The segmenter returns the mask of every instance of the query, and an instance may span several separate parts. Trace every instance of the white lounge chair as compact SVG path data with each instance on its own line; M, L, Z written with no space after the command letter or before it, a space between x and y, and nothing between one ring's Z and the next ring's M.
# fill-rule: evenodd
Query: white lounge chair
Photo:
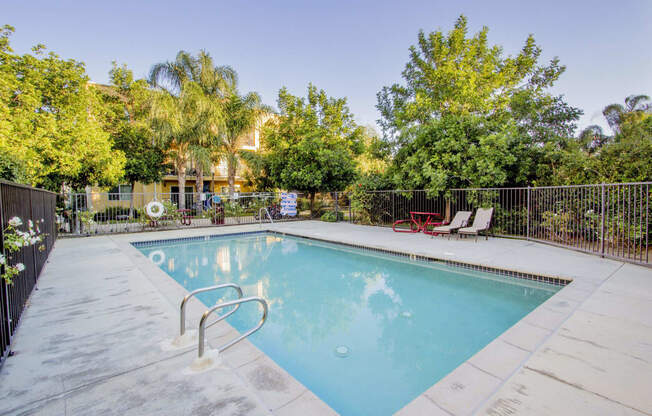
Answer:
M453 219L450 224L442 226L434 227L431 232L432 232L431 237L437 234L448 234L450 239L450 234L455 231L463 227L466 227L471 216L472 212L470 211L458 211L455 215Z
M491 221L493 212L493 208L478 208L476 212L472 226L464 228L459 229L458 233L460 236L465 235L475 235L475 240L477 241L478 234L483 231L488 240L488 231L491 225Z

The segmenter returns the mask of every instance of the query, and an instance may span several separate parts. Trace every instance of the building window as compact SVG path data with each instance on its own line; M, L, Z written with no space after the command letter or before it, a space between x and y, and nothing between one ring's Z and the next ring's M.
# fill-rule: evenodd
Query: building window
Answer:
M227 176L228 174L227 164L225 159L221 159L219 165L217 165L217 167L216 172L218 176Z
M132 185L119 185L110 189L109 192L108 199L114 201L118 201L131 200L132 196Z
M255 147L255 130L253 130L246 134L242 142L244 146Z

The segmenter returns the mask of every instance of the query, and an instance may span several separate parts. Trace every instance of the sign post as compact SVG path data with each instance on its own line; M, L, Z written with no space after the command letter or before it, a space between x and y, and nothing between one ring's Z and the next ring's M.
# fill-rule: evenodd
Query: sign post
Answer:
M293 217L297 215L297 193L287 193L283 192L281 195L281 215L285 215Z

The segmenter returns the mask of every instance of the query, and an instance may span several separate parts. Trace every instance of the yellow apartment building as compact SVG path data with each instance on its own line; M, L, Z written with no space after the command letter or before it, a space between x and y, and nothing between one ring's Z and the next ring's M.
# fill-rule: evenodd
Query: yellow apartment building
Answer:
M130 184L121 184L108 189L95 186L86 188L88 208L97 212L103 211L109 207L130 207L133 198L133 205L138 208L144 206L156 196L158 200L169 200L176 203L178 199L179 187L177 173L173 170L164 175L160 182L149 184L136 183L133 189ZM186 181L185 185L186 207L192 207L198 193L228 193L228 178L226 161L222 160L211 168L210 172L205 172L203 178L203 189L197 191L195 171L190 161L186 168ZM255 128L241 139L240 150L259 151L261 147L261 132L263 124L273 115L269 114L259 118ZM241 162L235 177L235 192L247 192L251 190L245 185L244 171L245 167Z

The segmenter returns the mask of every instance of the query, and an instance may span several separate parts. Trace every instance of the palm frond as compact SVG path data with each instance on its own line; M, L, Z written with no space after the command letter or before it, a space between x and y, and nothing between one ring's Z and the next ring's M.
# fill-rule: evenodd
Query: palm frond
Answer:
M646 95L631 95L627 97L626 96L625 101L628 112L639 111L647 111L650 107L650 97Z
M617 130L622 120L622 116L625 112L625 108L620 104L613 104L606 106L603 110L603 114L607 121L609 125L612 129Z

